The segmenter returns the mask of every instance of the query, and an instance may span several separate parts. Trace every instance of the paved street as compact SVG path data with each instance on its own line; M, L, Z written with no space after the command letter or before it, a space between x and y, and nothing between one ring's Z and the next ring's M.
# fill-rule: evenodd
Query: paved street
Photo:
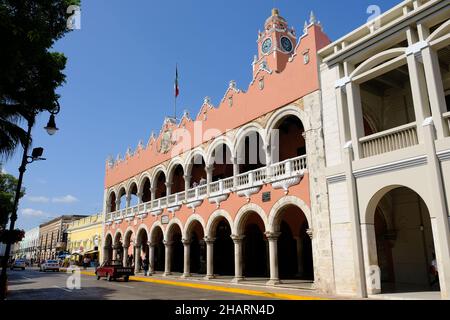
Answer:
M131 281L126 283L122 281L115 281L109 282L104 279L99 280L91 276L81 275L81 289L77 290L71 290L67 289L66 284L70 274L62 272L58 273L49 272L47 273L41 273L36 270L28 269L24 271L9 271L9 300L114 300L118 299L129 300L144 300L151 299L174 300L236 300L249 299L254 300L267 298L231 293L212 291L192 288L180 287L135 281Z

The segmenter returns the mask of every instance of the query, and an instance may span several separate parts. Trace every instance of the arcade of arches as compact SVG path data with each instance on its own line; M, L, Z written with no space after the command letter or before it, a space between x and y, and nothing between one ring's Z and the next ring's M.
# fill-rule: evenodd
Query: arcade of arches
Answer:
M172 274L182 274L184 278L193 275L203 275L209 278L224 276L234 277L235 281L254 278L262 279L266 278L273 282L295 279L311 282L314 280L312 246L307 219L301 209L293 205L288 205L280 209L276 215L274 223L274 232L267 231L265 222L259 214L251 210L244 213L235 234L228 220L222 216L216 217L212 223L208 235L202 224L197 219L190 222L184 235L180 225L176 223L170 224L165 231L160 226L156 226L148 233L143 227L138 231L133 251L130 245L131 239L135 236L132 231L127 231L124 239L119 231L114 237L107 235L104 250L106 260L123 260L125 265L134 266L136 272L140 272L143 259L149 259L149 274L162 273L166 276Z

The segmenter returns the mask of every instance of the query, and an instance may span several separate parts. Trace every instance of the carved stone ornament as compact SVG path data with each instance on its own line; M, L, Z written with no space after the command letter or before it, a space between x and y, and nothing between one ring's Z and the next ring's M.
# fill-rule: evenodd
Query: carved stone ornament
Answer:
M170 150L172 143L172 130L168 129L162 134L162 140L161 138L160 146L158 152L161 153L165 154Z

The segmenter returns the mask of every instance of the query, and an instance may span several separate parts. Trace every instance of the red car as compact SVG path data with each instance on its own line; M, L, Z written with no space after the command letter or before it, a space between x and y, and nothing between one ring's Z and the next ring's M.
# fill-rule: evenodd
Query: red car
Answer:
M124 267L121 261L106 261L99 267L95 271L96 276L98 281L102 277L106 277L108 281L117 280L115 279L123 278L125 282L128 282L130 276L134 276L134 271L132 267Z

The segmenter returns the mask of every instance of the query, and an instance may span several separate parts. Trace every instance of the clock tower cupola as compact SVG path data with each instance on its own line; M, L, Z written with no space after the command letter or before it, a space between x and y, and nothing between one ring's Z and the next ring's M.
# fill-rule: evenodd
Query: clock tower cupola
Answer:
M259 69L264 68L279 72L283 71L289 59L293 54L297 44L297 40L294 29L289 27L287 22L280 14L278 9L272 9L272 15L265 21L264 31L258 33L258 54L255 58L253 69L255 75Z

